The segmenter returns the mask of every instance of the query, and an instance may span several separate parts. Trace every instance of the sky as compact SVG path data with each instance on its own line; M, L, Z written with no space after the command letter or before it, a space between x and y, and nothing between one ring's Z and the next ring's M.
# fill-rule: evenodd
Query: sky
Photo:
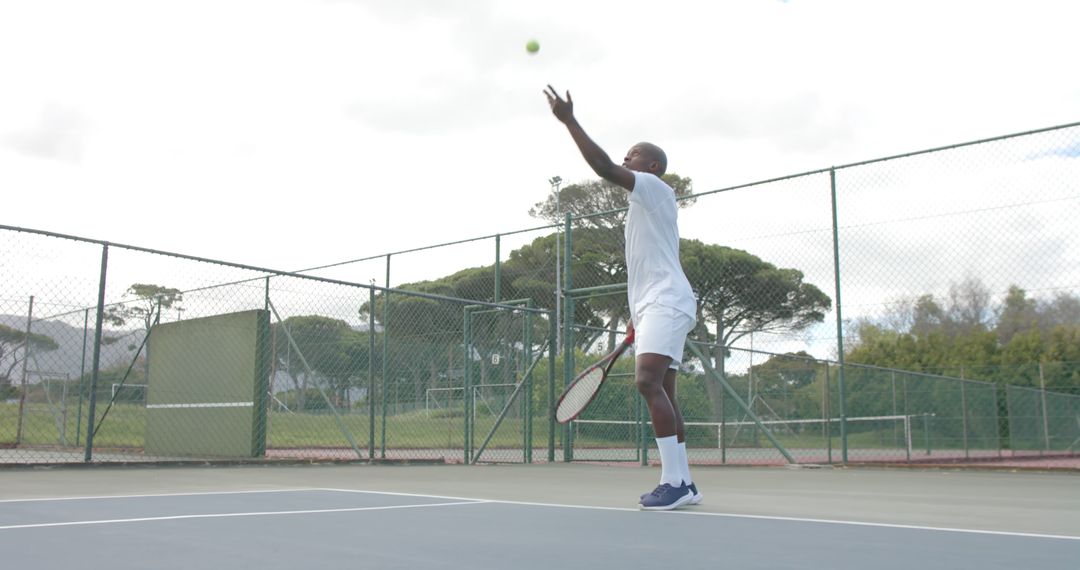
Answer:
M527 212L550 193L549 177L575 182L594 178L561 125L552 117L542 91L546 83L572 93L579 122L617 161L633 143L648 139L667 149L671 171L691 177L698 192L876 157L1080 120L1080 73L1076 72L1076 31L1080 5L1067 1L938 1L796 0L650 1L340 0L86 1L4 0L0 10L0 223L279 269L291 270L542 225ZM534 56L524 50L531 38L542 46Z

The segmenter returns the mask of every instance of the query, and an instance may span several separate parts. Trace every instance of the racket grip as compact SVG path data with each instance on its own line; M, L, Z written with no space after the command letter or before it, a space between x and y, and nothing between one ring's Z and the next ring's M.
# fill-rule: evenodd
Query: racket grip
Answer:
M635 340L636 329L631 329L628 333L624 341L624 343L628 345L632 344Z

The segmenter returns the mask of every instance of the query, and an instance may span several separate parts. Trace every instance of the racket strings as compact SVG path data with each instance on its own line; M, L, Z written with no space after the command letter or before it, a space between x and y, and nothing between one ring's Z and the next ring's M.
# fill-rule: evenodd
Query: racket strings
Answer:
M556 411L556 419L561 422L568 421L578 415L591 401L601 384L604 376L603 370L598 367L591 370L577 380L567 391Z

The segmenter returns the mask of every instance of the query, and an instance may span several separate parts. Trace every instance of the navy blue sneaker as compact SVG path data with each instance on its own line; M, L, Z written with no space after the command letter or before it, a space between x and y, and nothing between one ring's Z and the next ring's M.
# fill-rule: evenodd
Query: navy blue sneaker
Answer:
M700 504L703 500L703 495L699 492L694 483L692 483L688 486L693 496L689 504L695 505Z
M700 504L703 500L703 496L698 490L695 483L690 483L688 486L693 495L693 497L689 504L694 505ZM641 494L640 498L639 503L652 493Z
M677 487L665 483L658 486L653 491L642 498L640 502L642 510L672 510L690 502L694 496L689 487L685 485L681 485Z

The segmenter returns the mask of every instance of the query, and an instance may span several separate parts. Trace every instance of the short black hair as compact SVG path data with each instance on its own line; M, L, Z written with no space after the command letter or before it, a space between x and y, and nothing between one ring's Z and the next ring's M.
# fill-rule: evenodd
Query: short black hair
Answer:
M659 168L656 174L658 176L662 176L666 173L667 163L666 153L658 146L652 143L646 142L642 142L637 145L639 149L648 154L649 158L659 163Z

